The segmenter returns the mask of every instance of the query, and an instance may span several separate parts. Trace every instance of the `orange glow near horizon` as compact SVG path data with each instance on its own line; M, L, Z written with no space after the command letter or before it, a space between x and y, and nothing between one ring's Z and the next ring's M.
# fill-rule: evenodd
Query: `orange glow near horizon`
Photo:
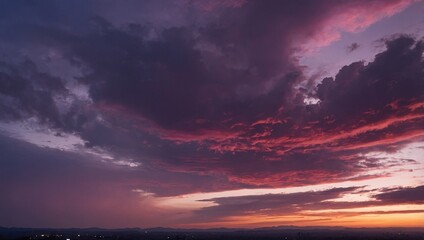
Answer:
M419 227L424 225L424 204L406 204L378 205L371 195L380 193L377 189L388 189L400 186L406 186L413 187L422 185L424 181L423 171L424 167L424 162L421 158L424 154L423 142L408 144L403 149L393 153L373 152L368 153L368 157L392 159L412 158L417 160L417 162L392 167L387 169L375 170L375 174L389 172L389 176L355 181L351 181L295 187L279 188L243 189L225 191L197 193L168 197L158 197L152 194L147 196L156 208L175 211L186 211L190 217L200 210L221 206L214 200L223 198L232 199L247 197L297 194L308 193L330 190L334 188L346 188L354 186L360 188L358 192L345 193L335 198L322 201L322 203L330 204L329 208L314 210L302 209L301 205L295 213L273 210L245 212L243 214L223 216L213 221L190 223L182 223L175 226L180 227L210 228L223 226L248 228L284 225L305 226L335 226L358 227ZM352 204L352 207L339 207L331 208L332 203ZM365 205L354 206L356 203ZM368 207L367 202L372 202ZM142 192L144 197L147 195Z
M385 214L362 213L361 215L353 216L339 216L335 214L331 216L326 215L320 216L314 216L290 215L278 216L260 215L238 216L227 217L219 221L203 223L187 224L176 225L179 227L200 228L215 228L225 226L231 228L253 228L279 226L326 226L331 227L336 226L351 227L355 228L370 227L416 227L421 228L424 224L424 205L419 205L419 206L423 212L419 213Z

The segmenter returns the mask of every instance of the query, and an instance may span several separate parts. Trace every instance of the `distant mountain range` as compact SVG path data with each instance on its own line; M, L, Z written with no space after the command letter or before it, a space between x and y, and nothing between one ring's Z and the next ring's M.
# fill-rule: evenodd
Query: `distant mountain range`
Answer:
M95 232L162 232L229 232L252 231L274 231L297 230L301 231L304 230L312 231L310 230L326 231L324 230L333 231L341 230L354 231L389 231L387 232L396 231L413 231L424 232L424 227L391 227L369 228L364 227L358 228L354 228L338 226L271 226L273 227L250 228L209 228L205 229L191 228L169 228L165 227L143 228L136 227L130 228L119 228L113 229L93 227L89 228L33 228L11 227L0 227L0 232L41 232L45 231L52 232L78 232L82 233Z

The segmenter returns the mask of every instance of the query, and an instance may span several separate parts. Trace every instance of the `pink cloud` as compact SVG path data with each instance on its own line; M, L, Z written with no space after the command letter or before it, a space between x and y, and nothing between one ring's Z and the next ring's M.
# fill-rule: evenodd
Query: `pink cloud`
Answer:
M389 1L367 1L365 5L363 2L349 1L346 5L342 5L334 9L333 8L332 16L323 21L321 26L321 30L307 37L308 40L304 43L304 50L307 52L326 46L340 38L342 32L350 32L352 33L361 31L384 18L392 16L400 12L413 3L418 1L414 0L393 0Z

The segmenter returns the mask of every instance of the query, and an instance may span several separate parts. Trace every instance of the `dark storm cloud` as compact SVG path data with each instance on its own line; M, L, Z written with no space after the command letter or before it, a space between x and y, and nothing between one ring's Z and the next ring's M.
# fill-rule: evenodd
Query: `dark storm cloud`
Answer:
M99 33L80 39L74 50L75 57L80 59L92 69L92 74L87 76L90 91L95 100L121 104L144 115L167 128L194 128L203 120L210 120L219 124L226 120L233 124L238 119L245 121L253 121L259 118L277 114L278 110L296 101L294 89L294 85L301 77L292 57L295 45L294 41L306 36L311 37L319 33L320 24L327 18L327 14L337 7L343 8L346 3L329 1L325 2L307 1L303 4L297 2L265 1L250 1L240 7L225 9L220 13L218 23L212 22L197 29L193 26L166 29L160 33L157 39L147 40L144 26L131 25L142 32L135 32L130 29L102 28Z
M4 62L0 62L0 97L2 101L0 101L1 117L5 119L21 119L30 116L36 115L43 121L60 127L59 113L54 101L54 95L66 95L67 91L60 79L38 71L36 65L29 60L28 60L18 65L14 65Z
M214 22L197 28L193 26L173 27L155 33L156 37L148 37L152 30L142 25L134 24L119 29L102 20L96 31L74 39L71 43L71 56L87 65L92 72L83 78L90 87L90 93L94 100L121 105L138 112L166 128L181 129L185 130L202 127L199 123L205 120L213 121L215 125L227 121L232 124L238 119L245 121L253 121L262 116L275 115L277 110L299 100L295 99L294 84L301 79L300 72L293 62L292 55L295 45L293 36L303 37L318 34L320 25L332 8L344 6L342 2L325 2L325 4L306 1L308 8L304 8L304 4L275 1L251 1L239 7L224 9L219 16L219 25Z
M141 113L154 121L168 126L185 120L198 118L201 112L207 111L202 104L201 96L207 89L214 90L207 84L210 77L205 71L205 67L200 60L200 53L194 49L195 41L191 32L185 29L172 29L166 30L160 35L160 40L149 41L143 40L144 34L140 31L141 36L124 31L113 29L100 29L101 33L82 39L81 45L75 46L75 56L88 64L93 72L83 78L90 86L90 93L95 101L103 101L110 103L119 104Z
M376 118L388 115L392 109L387 110L390 103L403 105L410 101L419 102L424 100L424 74L422 70L424 66L422 57L423 53L423 41L416 41L412 38L407 36L402 36L394 39L386 40L387 50L381 53L376 55L374 61L368 64L361 62L356 62L342 68L338 73L335 78L325 78L317 88L317 94L321 101L320 105L323 112L329 115L333 115L338 119L345 121L356 118L353 116L363 116L364 113L370 110L379 111L383 112L375 116L370 116L370 118Z

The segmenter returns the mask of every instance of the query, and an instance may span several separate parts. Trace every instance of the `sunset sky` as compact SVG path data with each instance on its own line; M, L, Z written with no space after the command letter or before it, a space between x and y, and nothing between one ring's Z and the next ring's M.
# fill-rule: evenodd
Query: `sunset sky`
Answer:
M392 227L424 227L424 1L408 0L145 0L68 0L62 1L0 0L0 227L160 227L193 228L236 227L248 228L289 225L303 226Z

